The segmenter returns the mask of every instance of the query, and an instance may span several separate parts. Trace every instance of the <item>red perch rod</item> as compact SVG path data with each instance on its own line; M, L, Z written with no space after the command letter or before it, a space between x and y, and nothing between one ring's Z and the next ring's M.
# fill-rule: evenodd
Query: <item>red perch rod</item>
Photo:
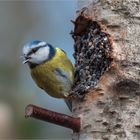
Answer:
M44 108L43 108L33 105L29 104L31 105L28 105L25 109L25 116L26 118L30 117L34 118L48 122L52 123L65 127L72 129L75 132L79 132L80 130L80 118L76 118L63 114L51 111L52 110L48 110Z

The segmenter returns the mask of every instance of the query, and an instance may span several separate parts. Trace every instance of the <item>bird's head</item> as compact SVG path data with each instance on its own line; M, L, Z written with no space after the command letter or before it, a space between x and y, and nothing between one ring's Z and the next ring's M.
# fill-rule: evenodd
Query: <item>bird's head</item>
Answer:
M32 41L26 44L25 45L23 48L23 54L24 60L23 62L24 64L27 63L30 65L38 65L43 63L46 62L46 61L51 59L55 54L55 49L49 44L43 41Z

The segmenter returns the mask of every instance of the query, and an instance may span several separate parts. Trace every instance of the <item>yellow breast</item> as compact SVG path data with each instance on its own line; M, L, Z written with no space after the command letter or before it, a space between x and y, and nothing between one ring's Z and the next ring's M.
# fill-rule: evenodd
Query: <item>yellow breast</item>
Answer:
M38 86L43 89L51 96L58 98L64 98L68 96L70 90L73 83L73 79L74 71L73 66L70 61L67 57L66 55L61 49L57 48L56 49L56 53L54 57L50 60L31 69L31 73L32 77Z

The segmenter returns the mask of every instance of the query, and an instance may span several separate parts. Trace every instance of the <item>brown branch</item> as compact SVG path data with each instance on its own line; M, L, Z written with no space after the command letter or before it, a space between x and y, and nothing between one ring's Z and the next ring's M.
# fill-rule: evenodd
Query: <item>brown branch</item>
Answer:
M52 123L65 127L72 129L75 132L79 132L80 130L80 118L76 118L63 114L51 111L34 105L28 105L25 109L25 116L26 118L30 117L34 118L48 122Z

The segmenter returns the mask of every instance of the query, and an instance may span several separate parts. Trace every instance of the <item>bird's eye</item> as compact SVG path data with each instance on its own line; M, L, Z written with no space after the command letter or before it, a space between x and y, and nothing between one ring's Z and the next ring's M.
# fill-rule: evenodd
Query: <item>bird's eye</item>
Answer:
M35 53L38 49L39 48L34 48L33 50L32 48L32 53Z
M36 52L39 48L34 48L30 51L29 51L28 55L27 53L28 56Z

